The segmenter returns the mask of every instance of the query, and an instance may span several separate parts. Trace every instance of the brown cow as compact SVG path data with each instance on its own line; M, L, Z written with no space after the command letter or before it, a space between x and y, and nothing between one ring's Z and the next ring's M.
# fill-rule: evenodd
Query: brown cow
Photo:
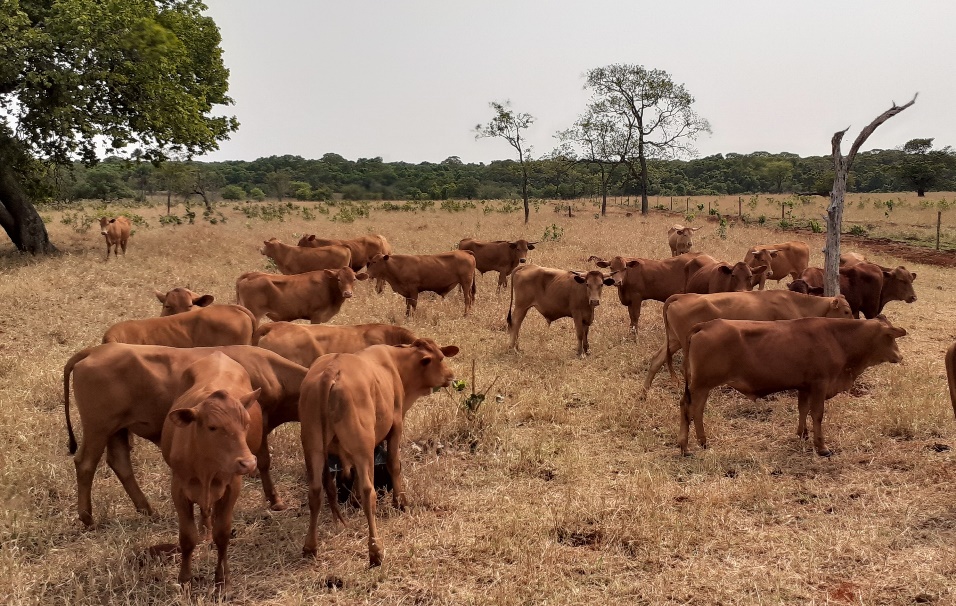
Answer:
M406 298L406 317L417 308L418 294L425 291L435 292L443 297L457 286L461 286L464 300L465 314L467 316L474 302L476 292L475 277L476 263L474 255L467 251L453 251L444 253L431 255L375 255L368 263L368 273L370 277L385 280L396 293Z
M847 267L855 265L862 262L866 262L864 255L856 252L848 252L840 255L839 264L840 267Z
M305 318L314 324L327 322L339 312L345 300L352 298L355 281L367 280L368 274L363 272L356 274L349 266L333 270L321 270L292 275L280 275L257 272L244 273L236 281L236 291L239 304L249 309L258 322L264 315L273 321L288 321Z
M344 523L337 501L331 475L326 462L330 454L338 455L344 469L353 470L369 528L368 547L370 566L378 566L382 562L383 552L375 521L376 494L373 485L374 449L379 442L387 440L387 468L393 480L393 505L403 510L407 503L399 455L405 414L417 399L430 393L435 388L450 385L454 375L443 359L455 356L460 350L455 346L440 347L431 339L418 339L413 344L400 346L376 345L354 354L332 354L316 360L303 382L300 403L301 435L309 484L310 521L302 552L307 555L317 554L317 521L324 486L334 517Z
M527 261L528 251L534 250L536 242L532 242L522 239L511 241L487 241L471 239L463 239L459 242L458 249L470 251L474 254L476 261L476 269L483 274L489 271L497 271L499 275L497 291L507 286L508 278L517 267Z
M296 274L326 269L336 269L351 265L351 251L347 246L335 245L316 248L293 246L285 244L275 238L264 241L260 253L273 259L279 272L283 274Z
M233 511L242 486L242 476L255 471L257 462L253 453L259 451L262 437L262 419L257 399L261 391L252 389L250 377L241 365L217 351L194 362L184 370L179 393L165 420L161 440L162 455L172 471L171 494L177 513L179 525L179 541L182 557L179 578L180 585L189 586L192 580L191 567L193 551L199 541L193 506L198 505L202 524L207 532L211 529L218 553L215 575L215 589L221 593L228 589L229 579L227 552L232 526Z
M101 234L105 237L107 249L106 258L108 261L110 254L111 247L113 250L114 257L118 257L118 250L121 247L125 257L131 226L130 220L124 216L109 218L103 217L99 219Z
M238 305L213 305L185 313L151 318L122 321L110 327L103 336L103 343L117 342L121 343L149 345L162 345L172 347L193 347L235 345L247 345L251 343L252 334L256 327L256 319L248 309Z
M366 324L350 326L309 325L286 322L272 322L259 327L253 336L253 344L272 351L298 364L307 368L320 356L331 353L354 353L372 345L384 344L389 345L410 344L416 340L416 336L405 328L388 324Z
M596 270L581 273L536 266L523 266L514 272L512 279L511 299L507 320L510 336L509 348L518 351L518 335L523 321L529 309L533 307L539 311L549 325L559 318L569 317L573 319L578 342L577 354L582 357L589 352L588 334L594 315L594 308L599 305L603 286L614 284L613 279Z
M945 363L949 388L949 391L954 412L956 416L956 343L954 343L948 350L945 357Z
M823 296L825 291L824 287L811 287L804 279L796 279L787 285L787 289L792 292L817 296Z
M808 267L809 259L809 247L804 241L792 241L784 243L771 245L761 245L752 247L747 251L744 261L753 268L763 265L769 265L770 271L759 274L755 271L752 286L758 286L760 290L764 290L767 278L779 281L790 275L794 279L799 278L802 272Z
M160 316L168 316L186 312L211 305L214 301L214 296L209 294L203 295L199 295L187 288L175 288L164 294L158 290L154 290L156 297L164 305Z
M689 277L684 292L702 294L728 292L738 292L749 291L752 287L752 280L755 275L766 272L768 266L764 265L752 268L744 262L738 262L732 266L725 262L715 262L704 265Z
M915 302L917 298L913 286L917 273L909 272L903 265L893 269L866 262L861 262L851 266L840 268L840 293L846 297L856 318L862 313L868 320L877 317L889 301ZM811 287L824 287L824 270L820 268L807 268L800 277Z
M693 245L692 238L693 233L702 227L685 227L679 224L674 224L668 231L668 241L673 257L689 252Z
M384 236L377 234L371 234L346 240L318 238L314 235L306 235L299 239L298 246L303 247L317 247L335 245L343 245L349 248L352 256L350 265L355 272L367 265L369 259L378 254L388 255L392 253L391 245ZM384 280L376 280L376 291L381 294L384 289Z
M666 361L672 378L676 380L672 362L673 355L684 347L687 335L696 324L718 318L740 320L761 320L765 321L814 317L852 318L851 308L844 297L812 297L784 290L748 291L742 292L726 292L714 294L680 294L669 297L663 306L663 315L665 339L660 349L651 360L644 386L645 390L649 388L655 375Z
M707 444L703 423L703 412L711 389L727 384L752 400L781 391L793 389L798 391L798 436L807 439L806 418L809 412L813 420L815 451L823 457L831 454L824 444L822 425L825 400L849 389L860 374L866 369L884 362L897 363L902 359L895 339L906 334L905 329L893 327L885 318L862 321L850 319L820 318L802 318L769 322L715 319L695 326L688 335L684 362L685 388L681 403L679 445L682 453L687 454L689 424L693 421L699 445L705 449Z
M64 367L64 400L70 452L75 454L79 519L89 526L93 524L91 491L95 471L105 449L109 466L116 474L138 511L152 515L153 510L136 482L130 459L130 433L158 444L166 416L178 393L181 378L186 368L197 360L218 350L241 364L251 378L253 387L263 389L259 399L263 414L265 430L261 448L257 455L264 493L275 511L286 508L271 481L271 463L266 436L274 428L284 423L298 420L299 388L306 369L270 351L246 345L217 348L179 348L111 343L82 350L72 357ZM74 392L83 430L83 442L78 451L70 417L69 383L72 372L74 381Z
M643 299L654 300L664 302L670 295L683 293L686 285L685 271L690 263L698 264L715 261L712 257L698 253L686 253L675 257L661 260L623 257L615 257L608 261L593 256L589 258L599 267L611 269L611 276L618 291L620 302L628 308L631 330L637 333Z

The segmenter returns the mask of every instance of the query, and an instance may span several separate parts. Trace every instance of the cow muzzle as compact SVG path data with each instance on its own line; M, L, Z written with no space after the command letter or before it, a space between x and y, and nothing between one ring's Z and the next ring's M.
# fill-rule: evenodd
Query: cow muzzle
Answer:
M906 299L906 303L911 303L909 304L916 302L917 298L918 297L914 294Z
M342 293L343 298L349 299L347 298L352 298L353 294L352 291L346 291Z
M600 300L598 299L590 299L589 302L591 307L596 307L600 305Z
M100 234L105 236L107 235L107 231L106 229L102 229Z
M251 457L244 457L236 460L236 465L237 473L247 475L253 472L257 466L257 459L253 456Z
M524 258L520 258L519 261L519 263L523 264L526 263L526 259Z

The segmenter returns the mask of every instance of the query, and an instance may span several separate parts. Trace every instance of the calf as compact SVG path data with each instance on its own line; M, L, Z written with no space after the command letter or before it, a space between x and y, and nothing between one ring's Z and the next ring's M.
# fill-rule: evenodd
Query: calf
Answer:
M284 244L275 238L265 241L259 253L273 259L279 272L283 274L296 274L326 269L336 269L351 265L351 251L347 246L335 245L316 248L293 246Z
M179 348L111 343L82 350L72 357L64 367L64 401L70 452L75 454L79 519L86 525L93 525L91 492L95 472L103 451L107 450L107 462L119 479L138 511L151 515L153 510L135 480L130 458L130 435L135 434L158 445L166 416L178 393L181 378L186 368L199 359L219 351L240 364L249 374L253 387L263 390L258 400L262 410L264 426L261 448L257 454L263 490L273 510L282 510L285 506L275 489L270 473L271 463L266 436L275 427L298 419L299 388L307 370L270 351L246 345L217 348ZM83 442L78 449L71 422L69 390L71 373L74 381L74 393L83 431Z
M317 554L317 521L324 486L334 518L344 523L337 501L331 475L326 462L330 455L337 455L344 469L353 470L369 528L368 547L370 566L378 566L382 563L383 553L375 521L376 498L373 484L374 448L380 441L387 440L387 468L393 480L393 505L403 510L406 504L405 486L399 457L404 417L415 400L430 393L435 388L450 385L454 375L444 360L457 354L460 348L454 346L440 347L431 339L419 339L410 345L396 346L376 345L354 354L334 354L322 357L311 367L303 382L300 402L301 436L309 482L310 521L303 548L304 555Z
M216 305L200 308L190 312L151 318L122 321L110 327L103 336L102 343L119 342L117 343L160 345L172 347L193 347L235 345L247 345L251 343L252 334L256 327L256 318L244 307L236 305Z
M308 325L285 322L272 322L259 327L253 336L253 344L274 352L298 364L307 368L320 356L331 353L354 353L372 345L384 344L389 345L411 344L417 339L412 332L402 327L386 324L366 324L350 326Z
M813 419L815 451L823 457L831 454L824 444L822 425L825 400L849 389L855 380L865 369L884 362L897 363L902 359L895 340L907 332L892 326L884 318L864 321L828 318L803 318L768 322L716 319L694 326L687 337L684 362L685 388L681 402L679 444L682 453L686 455L690 421L694 422L698 443L705 449L707 444L703 424L704 408L711 390L721 384L733 387L752 400L777 392L793 389L798 391L798 436L807 439L806 417L809 413Z
M663 319L665 339L660 349L651 360L644 386L645 390L649 388L655 375L666 361L672 378L676 380L672 362L673 355L684 348L687 335L695 325L714 319L755 320L766 321L812 317L852 318L851 309L844 297L812 297L785 290L743 292L727 292L715 294L680 294L671 296L665 303L663 309Z
M262 434L262 419L257 400L261 390L252 390L250 378L241 365L218 351L194 362L184 370L179 394L165 419L161 442L162 455L172 471L171 494L179 520L179 541L182 555L179 583L187 587L192 581L191 565L193 552L199 540L194 514L194 506L198 505L203 528L210 530L218 551L215 579L216 589L222 594L229 586L227 551L231 532L233 511L242 486L242 476L256 470L256 459L253 453L259 451Z
M750 290L753 276L766 271L768 267L763 265L752 269L749 265L743 262L738 262L732 266L724 262L716 262L704 265L689 277L684 292L702 294L728 292L741 292Z
M687 279L685 273L689 264L699 264L705 261L716 261L711 257L697 253L686 253L669 259L660 260L622 257L615 257L608 261L592 256L588 260L594 260L597 266L611 269L611 276L618 291L620 302L627 307L632 331L637 332L643 299L664 301L672 295L684 292Z
M685 227L679 224L674 224L668 231L668 241L673 257L689 252L693 245L692 238L693 232L702 228Z
M406 317L417 308L418 294L425 291L435 292L443 297L457 286L461 286L464 300L464 314L467 316L474 302L476 291L475 279L476 263L474 254L467 251L453 251L445 253L430 255L375 255L368 263L368 273L370 277L385 280L395 292L406 298Z
M459 242L458 249L471 251L476 260L476 269L483 274L489 271L497 271L499 275L497 291L500 292L501 288L507 286L508 278L517 267L527 261L528 251L534 250L536 242L532 242L522 239L511 241L486 241L471 239L464 239Z
M355 272L367 265L369 259L378 254L388 255L392 253L391 245L384 236L377 234L371 234L346 240L318 238L314 235L303 236L297 244L301 247L317 247L335 245L342 245L349 248L352 256L350 265ZM376 291L381 294L384 289L384 280L376 280Z
M804 279L796 279L787 285L787 289L792 292L817 296L823 296L825 291L824 287L811 287Z
M758 286L759 290L764 290L766 279L782 280L788 275L795 279L808 267L809 257L809 247L805 242L797 241L793 241L784 243L771 245L761 245L750 248L745 255L744 262L754 268L764 265L768 266L770 270L765 273L754 272L754 278L751 287Z
M118 257L118 250L121 247L125 257L128 240L131 229L131 224L128 218L124 216L109 218L103 217L99 219L101 234L105 237L107 250L105 259L109 260L111 246L113 250L114 257Z
M596 270L581 273L535 266L524 266L515 272L512 279L511 301L507 318L510 337L509 348L518 351L518 335L523 321L529 309L533 307L538 310L549 324L559 318L569 317L573 319L578 341L577 354L582 357L588 353L589 345L588 340L589 328L593 321L595 307L599 305L603 286L614 284L613 279Z
M214 301L214 296L208 294L200 296L187 288L176 288L164 293L154 290L157 299L164 305L160 316L168 316L195 310L199 308L210 306Z
M867 262L861 262L851 266L840 268L840 293L846 297L856 318L862 313L868 320L877 317L883 310L886 304L891 301L902 301L913 304L917 299L913 286L917 273L910 272L903 266L891 269ZM811 288L822 288L824 281L824 271L820 268L807 268L800 277Z
M327 322L339 312L345 300L353 298L353 288L356 281L366 280L369 275L363 272L356 274L349 266L333 270L322 270L293 275L280 275L257 272L243 273L236 282L236 291L239 304L249 309L258 322L264 316L273 321L289 321L303 318L314 324Z

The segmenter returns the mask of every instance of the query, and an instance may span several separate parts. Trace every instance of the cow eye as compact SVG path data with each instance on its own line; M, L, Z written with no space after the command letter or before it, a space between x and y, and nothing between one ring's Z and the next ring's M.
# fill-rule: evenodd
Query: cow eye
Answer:
M214 432L218 430L220 428L217 426L209 426L209 430Z

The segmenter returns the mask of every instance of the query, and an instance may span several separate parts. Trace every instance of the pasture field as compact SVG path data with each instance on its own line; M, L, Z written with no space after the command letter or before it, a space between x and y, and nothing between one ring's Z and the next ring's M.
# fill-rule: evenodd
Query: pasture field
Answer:
M570 318L550 326L533 310L523 324L520 355L506 351L507 292L495 295L496 273L481 277L474 314L463 319L461 294L422 295L416 316L405 321L403 300L389 290L380 297L366 281L332 323L394 322L463 351L449 362L470 385L474 360L479 391L494 383L487 400L473 415L461 408L465 395L446 390L418 401L406 420L402 454L411 508L403 514L380 498L378 520L386 558L381 568L367 568L367 528L361 510L347 509L348 528L334 525L325 507L317 559L300 556L309 513L298 427L287 424L272 435L274 478L290 509L267 511L258 479L247 479L236 512L230 559L235 604L869 604L956 604L956 426L946 390L943 352L956 336L956 269L902 262L917 274L915 304L889 303L885 314L910 334L898 341L905 362L869 369L852 391L828 401L824 426L834 457L822 458L796 436L796 400L791 393L751 402L731 390L715 390L704 415L711 447L681 458L676 443L679 388L660 374L644 400L639 396L648 360L662 342L661 303L646 302L637 339L627 333L627 316L614 288L606 288L590 336L591 356L578 360ZM231 304L238 274L268 267L256 248L272 235L292 244L305 232L334 238L381 232L399 253L432 253L451 249L463 237L540 240L530 259L540 265L583 270L589 255L625 254L661 258L669 255L665 229L682 217L658 213L626 217L620 208L599 221L585 200L571 219L543 204L526 225L498 201L451 213L438 206L414 212L385 211L375 202L369 216L341 204L322 215L311 202L286 213L250 211L245 204L220 203L216 222L160 226L161 207L116 209L140 215L125 258L103 262L105 244L97 229L76 233L77 211L42 211L62 256L40 260L14 255L6 244L0 258L0 600L13 604L125 604L210 603L215 549L197 548L193 571L205 579L188 598L175 582L179 563L144 559L147 546L177 540L177 524L169 493L169 472L157 447L137 438L133 454L137 477L159 515L151 520L136 513L118 481L103 461L92 487L97 528L87 532L77 520L75 471L66 443L62 387L62 366L75 351L99 342L106 328L119 320L160 314L152 290L186 286ZM763 225L709 224L695 236L695 248L726 260L741 260L748 245L802 238L811 244L811 265L822 265L823 234L774 231L776 214ZM877 263L896 266L901 260L855 246ZM912 209L893 208L891 222Z

